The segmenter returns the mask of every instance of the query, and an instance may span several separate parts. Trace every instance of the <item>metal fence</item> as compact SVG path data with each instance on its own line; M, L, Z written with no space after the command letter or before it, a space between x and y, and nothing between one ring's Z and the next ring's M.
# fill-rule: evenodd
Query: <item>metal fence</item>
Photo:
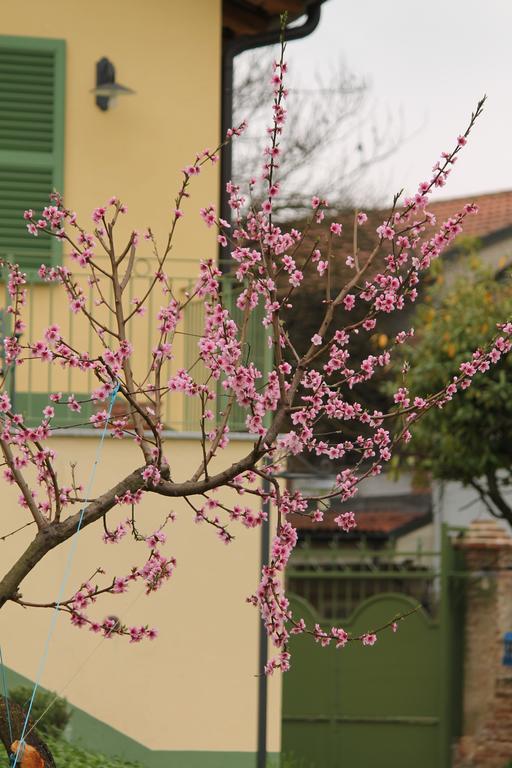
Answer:
M329 620L349 617L358 606L370 597L387 593L399 593L417 600L430 615L435 615L438 607L440 568L440 552L425 551L419 547L413 551L398 551L392 547L375 550L362 546L349 549L334 545L321 549L302 547L296 551L287 571L287 584L290 592L308 601L322 618Z

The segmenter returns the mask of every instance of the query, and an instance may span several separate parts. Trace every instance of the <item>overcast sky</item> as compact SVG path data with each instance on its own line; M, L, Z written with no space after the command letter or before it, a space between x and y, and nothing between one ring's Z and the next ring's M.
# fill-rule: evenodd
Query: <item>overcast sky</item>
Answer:
M474 106L485 92L488 97L487 106L447 185L440 194L445 197L512 189L512 0L429 0L423 3L385 2L378 0L329 0L323 5L320 25L309 38L289 44L288 54L291 70L306 85L313 71L328 68L342 57L350 70L369 81L374 118L383 125L391 113L408 139L391 158L376 166L370 173L370 181L376 191L388 198L398 189L415 190L419 181L426 179L440 152L451 148L458 133L464 130Z

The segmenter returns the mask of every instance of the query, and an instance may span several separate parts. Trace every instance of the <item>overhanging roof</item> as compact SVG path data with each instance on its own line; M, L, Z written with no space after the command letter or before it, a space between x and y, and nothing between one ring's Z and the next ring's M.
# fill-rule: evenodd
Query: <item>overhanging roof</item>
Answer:
M223 26L224 34L231 38L261 34L275 30L279 28L281 13L286 9L288 13L288 23L292 22L305 14L310 6L321 4L310 0L223 0Z

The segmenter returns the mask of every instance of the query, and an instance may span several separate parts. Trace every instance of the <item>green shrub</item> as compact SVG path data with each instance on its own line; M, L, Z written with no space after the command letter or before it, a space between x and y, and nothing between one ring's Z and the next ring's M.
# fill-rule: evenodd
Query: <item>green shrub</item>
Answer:
M62 738L58 738L49 736L46 740L55 760L56 765L60 768L144 768L139 764L130 762L120 758L108 757L98 753L83 749L71 744Z
M31 719L34 723L40 718L52 701L53 703L48 711L37 725L37 730L43 738L53 735L57 736L63 733L70 719L72 712L66 700L60 697L55 698L55 693L43 691L38 691L35 698L31 711ZM10 694L10 698L25 710L28 706L32 695L32 688L23 686L19 686L11 690Z
M143 768L141 765L118 758L113 758L72 745L63 738L63 733L71 717L72 712L66 700L60 697L55 698L55 693L38 691L31 710L31 718L33 722L37 721L51 703L54 702L37 725L37 730L44 739L52 753L58 768ZM11 689L10 698L26 711L32 695L32 688L21 686Z

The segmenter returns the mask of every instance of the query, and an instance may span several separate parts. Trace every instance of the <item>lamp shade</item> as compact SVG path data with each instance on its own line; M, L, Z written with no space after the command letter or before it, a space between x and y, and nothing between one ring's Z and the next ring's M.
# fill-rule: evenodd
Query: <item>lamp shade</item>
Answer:
M95 95L97 107L103 111L108 110L111 101L121 95L130 95L136 92L130 88L117 83L115 79L115 67L107 57L104 57L96 63L96 85L91 92Z

